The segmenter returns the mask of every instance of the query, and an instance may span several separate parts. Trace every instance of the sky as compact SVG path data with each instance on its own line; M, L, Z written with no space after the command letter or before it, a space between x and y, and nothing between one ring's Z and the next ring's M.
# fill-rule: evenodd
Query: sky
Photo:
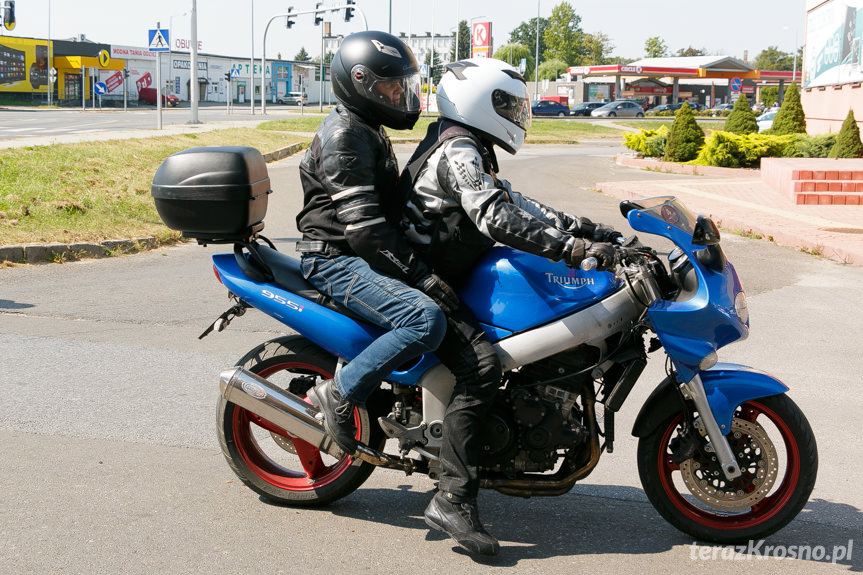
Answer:
M659 35L673 52L690 46L713 53L742 58L747 50L750 60L771 44L788 53L804 42L806 0L723 0L719 2L647 0L572 0L568 2L582 18L582 29L589 33L602 32L611 38L615 56L637 59L643 57L646 38ZM171 29L172 44L190 39L192 0L16 0L16 29L4 35L46 38L68 39L83 33L88 40L109 44L147 47L147 33L160 21L162 29ZM300 16L292 29L286 29L283 18L270 19L293 6L295 11L314 9L316 2L307 0L196 0L199 42L204 53L240 57L261 56L264 32L268 24L266 56L292 59L303 46L312 57L319 55L321 28L314 26L312 15ZM507 43L512 29L538 15L547 19L560 0L356 0L372 29L423 35L427 32L450 34L459 21L491 21L495 49ZM328 15L334 36L363 30L359 16L346 24L342 11ZM343 1L325 0L324 6L339 6Z

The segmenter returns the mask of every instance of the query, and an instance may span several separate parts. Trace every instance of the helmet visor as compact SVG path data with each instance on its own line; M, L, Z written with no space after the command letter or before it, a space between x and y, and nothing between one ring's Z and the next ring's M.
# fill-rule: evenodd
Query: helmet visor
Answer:
M351 78L357 92L369 100L376 103L380 106L401 112L412 113L419 112L421 107L420 97L421 89L421 78L418 72L395 78L381 78L364 66L356 66L352 72Z
M499 89L492 92L492 106L496 113L525 130L531 125L531 108L529 98L525 97L520 97L514 94Z

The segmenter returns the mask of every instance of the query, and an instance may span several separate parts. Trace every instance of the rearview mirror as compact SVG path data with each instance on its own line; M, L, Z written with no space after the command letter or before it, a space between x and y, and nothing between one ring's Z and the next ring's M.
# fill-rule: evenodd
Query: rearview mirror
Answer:
M692 242L693 245L700 245L707 246L719 244L720 240L720 233L714 222L708 217L699 214L693 233Z

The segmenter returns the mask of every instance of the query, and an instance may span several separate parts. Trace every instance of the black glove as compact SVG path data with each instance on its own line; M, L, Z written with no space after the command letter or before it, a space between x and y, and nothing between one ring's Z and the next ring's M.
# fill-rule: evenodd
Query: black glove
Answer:
M596 224L596 227L592 235L594 242L603 242L618 245L622 243L623 235L611 227L604 224Z
M614 269L615 259L615 250L612 244L605 242L590 242L580 239L575 239L575 243L569 254L565 255L564 259L566 264L571 267L578 267L584 259L594 257L597 261L597 271L608 271Z
M431 273L424 276L416 283L416 287L431 298L441 309L446 314L452 314L458 307L460 302L454 290L436 274Z

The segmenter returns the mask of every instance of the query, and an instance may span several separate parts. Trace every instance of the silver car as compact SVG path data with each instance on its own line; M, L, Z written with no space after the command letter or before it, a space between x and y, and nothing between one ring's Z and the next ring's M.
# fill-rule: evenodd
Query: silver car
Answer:
M614 101L592 111L591 116L594 117L635 117L639 118L644 117L644 110L640 105L634 102L625 100L623 101Z

